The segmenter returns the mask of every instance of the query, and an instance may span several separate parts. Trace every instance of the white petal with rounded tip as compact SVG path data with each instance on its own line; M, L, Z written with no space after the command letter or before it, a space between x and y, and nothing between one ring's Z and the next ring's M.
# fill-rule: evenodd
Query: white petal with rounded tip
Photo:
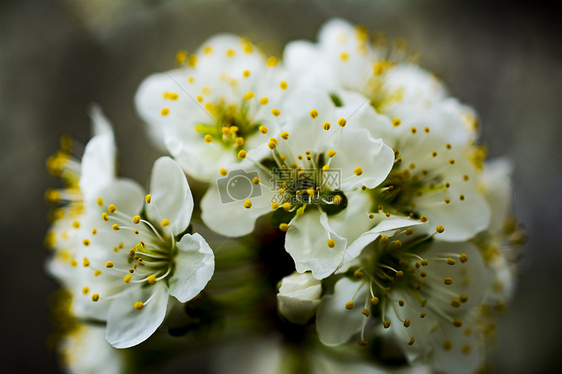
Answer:
M306 324L314 314L317 307L320 302L320 297L322 290L321 281L317 280L309 273L300 274L296 272L283 278L281 282L281 286L277 295L277 300L279 312L287 318L290 322L300 324Z
M175 297L181 302L186 302L190 300L202 291L214 273L214 255L212 250L201 235L196 233L192 235L186 233L177 244L178 252L175 259L175 272L169 282L169 291L170 295Z
M92 122L93 131L95 135L88 143L85 148L81 163L81 175L79 183L82 192L86 200L97 199L95 195L98 190L115 179L116 150L113 132L110 124L103 114L98 106L94 106L91 110L90 114Z
M491 160L485 164L484 171L481 176L480 185L483 189L487 201L491 208L490 231L497 233L501 231L509 213L512 204L513 194L511 180L511 176L513 169L513 165L511 161L505 158Z
M336 135L337 141L336 155L332 158L330 166L331 170L338 169L342 171L342 190L347 191L357 188L364 184L368 188L374 188L384 181L392 168L394 161L394 151L389 147L380 139L374 139L366 129L344 129L340 135ZM356 175L354 171L356 167L361 167L362 171L362 175Z
M321 212L312 207L310 211L306 211L302 217L297 216L290 222L290 226L285 238L285 249L292 257L295 262L297 272L302 273L310 270L315 279L324 279L335 272L342 262L347 244L347 240L341 237L331 229L328 222L328 218L325 212ZM336 242L334 248L329 248L326 241L330 238Z
M189 226L194 205L191 191L185 175L178 163L168 157L160 157L154 164L152 172L150 189L151 199L151 203L147 205L147 214L153 222L160 222L164 219L168 219L170 223L169 228L174 235L181 233Z
M145 194L141 186L133 180L125 179L119 179L112 182L99 190L89 204L94 209L88 209L88 214L95 214L98 219L100 215L99 210L103 209L105 210L110 204L114 204L117 208L117 210L128 215L133 216L139 213L143 207ZM100 196L103 200L103 208L98 207L95 201Z
M118 298L112 301L109 309L106 333L106 339L116 348L128 348L142 343L152 335L162 323L165 317L168 300L168 288L164 282L157 282L156 284L146 287L131 285L134 289ZM139 301L145 302L143 309L137 311L134 307L134 303ZM150 302L146 303L150 296Z
M369 287L361 282L342 278L335 285L334 295L330 295L324 296L318 308L317 314L316 327L320 341L326 345L330 346L339 345L345 343L361 328L362 324L366 317L362 314L363 304L368 296ZM356 305L353 309L349 310L345 308L346 303L350 301L355 294L354 301Z

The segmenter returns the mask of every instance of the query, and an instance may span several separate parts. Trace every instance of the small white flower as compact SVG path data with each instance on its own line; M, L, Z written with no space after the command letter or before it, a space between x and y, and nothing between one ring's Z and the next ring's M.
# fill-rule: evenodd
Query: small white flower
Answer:
M306 324L312 317L315 313L317 307L320 302L320 297L322 292L321 281L316 279L309 273L294 273L281 279L281 286L277 295L278 309L281 314L287 318L290 322L298 324Z
M257 48L247 40L231 35L220 35L207 40L197 53L187 58L183 69L151 75L140 86L136 96L137 109L143 119L149 124L150 132L163 142L170 153L191 176L204 181L212 180L218 171L217 165L230 164L239 160L238 155L241 150L248 150L257 144L262 133L275 132L278 127L278 116L280 102L292 87L275 57L266 58Z
M202 217L207 226L223 235L240 236L251 232L258 217L272 212L282 219L280 228L287 232L285 248L295 261L297 272L311 271L314 278L321 279L333 273L342 262L347 242L368 229L370 224L367 214L348 215L346 211L354 213L364 209L364 198L356 192L361 188L374 188L385 179L393 164L394 156L392 150L379 139L373 138L367 130L346 128L347 120L337 114L339 110L323 90L303 89L294 92L284 104L282 116L286 116L286 122L280 133L272 137L264 137L262 146L250 151L243 163L232 166L225 166L223 179L212 185L202 200ZM235 183L241 171L248 180L246 184ZM337 233L332 226L343 229ZM256 193L252 183L259 189Z
M150 194L145 195L138 184L125 180L118 180L100 190L96 205L88 209L87 229L83 231L83 249L81 253L84 257L83 271L87 276L80 279L84 293L74 300L82 305L87 317L107 320L106 338L115 348L125 348L139 344L152 335L165 318L169 295L183 302L187 302L201 292L214 273L214 255L207 243L199 234L184 234L190 223L193 206L193 198L183 171L177 163L168 157L162 157L155 162L152 172Z
M406 241L407 232L390 238L384 235L372 244L371 249L358 259L353 280L345 276L336 283L334 293L323 298L317 312L317 330L321 341L328 345L337 345L345 343L357 332L361 332L361 344L365 346L374 333L388 335L397 342L411 364L428 364L438 371L466 373L472 372L482 363L481 336L471 322L471 314L483 299L488 282L487 272L476 246L468 243L453 243L417 238Z

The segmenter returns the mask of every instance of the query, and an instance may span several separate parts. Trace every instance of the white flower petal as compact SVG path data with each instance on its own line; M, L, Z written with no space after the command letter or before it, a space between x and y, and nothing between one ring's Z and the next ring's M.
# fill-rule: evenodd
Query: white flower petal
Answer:
M296 216L290 223L290 227L286 235L285 246L286 251L290 254L295 262L297 272L302 273L310 270L315 279L323 279L330 275L341 265L347 244L347 240L341 237L330 228L326 213L312 208L301 217ZM332 248L328 247L327 240L332 238L336 245Z
M94 198L90 203L91 209L88 209L88 214L95 214L97 219L94 221L99 221L100 216L99 212L101 208L97 206L96 202L97 197L101 197L103 200L103 209L106 209L110 204L114 204L119 211L131 216L138 214L143 208L145 194L141 186L133 180L125 179L119 179L112 182L99 190Z
M513 169L513 164L508 159L502 158L490 161L485 164L484 171L481 177L480 183L487 201L491 209L490 230L494 233L500 233L505 222L508 217L512 205L513 195L511 177Z
M324 344L330 346L339 345L348 341L361 327L366 317L361 314L362 307L358 304L363 302L368 296L369 289L366 284L356 281L352 281L346 278L341 278L335 285L334 294L323 297L317 312L316 327L320 341ZM354 295L358 305L354 308L348 311L345 307L346 303L352 300ZM361 290L357 291L361 286Z
M322 290L321 281L317 280L309 273L294 273L283 278L281 282L281 286L277 295L277 300L279 312L287 318L290 322L298 324L306 324L314 314L317 307L320 302L320 297Z
M190 300L202 291L214 273L214 255L212 250L201 235L196 233L192 235L188 234L184 235L177 245L179 250L175 259L175 272L169 282L169 291L170 295L175 297L181 302L186 302Z
M128 348L142 343L152 335L162 323L165 317L168 300L168 288L164 282L157 282L156 284L146 287L139 286L118 298L112 301L109 309L106 333L106 339L116 348ZM145 302L144 307L140 310L134 309L134 304L140 301ZM146 303L149 297L151 297L150 302Z
M194 205L190 188L185 175L180 166L175 161L168 157L160 157L154 164L152 172L150 189L151 199L151 203L147 205L147 214L153 222L159 222L164 219L168 219L170 223L169 230L176 235L184 231L189 225Z

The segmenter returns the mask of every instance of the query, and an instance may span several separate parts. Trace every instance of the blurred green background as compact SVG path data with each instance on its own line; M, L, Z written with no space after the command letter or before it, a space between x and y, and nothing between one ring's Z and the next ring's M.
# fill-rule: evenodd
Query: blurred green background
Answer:
M59 137L66 133L85 143L89 137L89 122L85 110L92 101L100 104L114 123L124 174L146 184L153 161L158 157L143 134L143 127L133 108L133 96L142 79L153 72L173 68L175 53L180 49L195 50L206 38L221 31L245 35L272 54L279 54L287 41L302 38L315 40L318 26L335 15L386 33L390 38L405 37L411 49L421 52L421 66L442 76L453 96L476 108L483 123L483 140L488 144L491 158L505 154L515 162L516 213L526 226L529 240L524 249L518 294L499 326L498 343L493 358L494 373L549 373L562 366L559 356L562 346L562 246L556 237L562 202L562 51L560 47L562 13L557 2L399 1L134 1L5 1L0 2L0 51L1 253L3 282L0 301L0 372L58 372L55 355L47 349L46 339L52 329L48 312L48 297L57 286L43 272L47 252L41 243L47 227L47 207L43 201L44 190L57 184L48 176L44 160L57 150Z

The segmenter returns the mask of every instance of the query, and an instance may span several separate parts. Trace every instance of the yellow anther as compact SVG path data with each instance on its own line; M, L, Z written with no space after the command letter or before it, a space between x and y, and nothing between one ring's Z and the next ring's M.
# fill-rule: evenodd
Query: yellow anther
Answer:
M428 127L424 127L424 131L425 133L429 133L430 132L430 128Z
M424 266L428 266L428 261L427 259L423 259L421 262L421 265Z
M250 209L252 206L252 202L250 200L246 200L243 205L245 207L243 208Z
M450 277L445 277L444 280L444 284L449 285L451 285L453 283L453 279Z
M187 76L187 81L190 83L194 83L195 80L194 77L190 76L188 78Z
M248 92L244 95L244 100L249 100L255 97L255 96L254 92L250 91Z
M245 77L246 78L250 76L250 71L248 70L244 70L242 74L244 78Z
M85 295L89 293L89 287L86 286L82 288L82 293Z
M275 210L279 208L279 206L280 206L278 201L273 201L271 205L272 209Z
M244 143L244 138L242 137L236 137L235 140L235 144L238 146L242 146Z
M404 323L404 327L408 328L411 324L411 321L407 318L405 318Z
M350 310L352 310L354 307L354 302L352 301L350 301L345 304L345 309Z
M336 244L334 239L331 239L331 238L327 240L327 246L330 248L334 248Z
M456 263L456 261L454 259L450 258L449 257L446 261L447 264L450 265L455 265Z
M102 271L100 270L95 270L94 275L96 277L102 274Z
M466 344L462 346L462 353L465 355L467 355L471 353L471 346L467 344Z
M220 175L222 176L226 176L228 173L228 171L226 169L222 168L219 171Z
M73 227L77 229L80 227L80 223L78 221L74 221L72 224Z
M370 315L370 311L366 308L362 310L361 313L362 314L366 317L369 317Z
M363 171L361 167L357 167L355 168L354 168L353 172L358 176L362 175Z
M278 191L279 194L284 194L285 192L286 191L282 188L281 187Z
M427 314L428 313L424 311L424 313L423 311L420 315L420 318L425 318Z
M288 140L289 136L289 133L287 132L282 132L280 135L280 137L284 140Z
M449 151L452 147L450 143L446 143L446 147Z
M391 325L391 321L387 320L385 321L383 321L383 327L386 329L388 329L390 326Z
M123 280L125 283L129 283L131 281L132 277L132 275L130 274L128 274L124 276Z
M423 272L420 272L420 277L424 278L427 277L427 273L425 271L421 271Z
M156 283L157 280L155 275L151 275L147 277L147 282L152 285L152 284Z
M99 301L100 297L98 293L93 293L95 294L92 294L91 299L94 303L95 302Z
M181 50L176 53L176 59L177 63L183 63L186 61L188 56L187 51L183 50Z
M252 181L253 184L257 185L261 182L259 178L258 177L254 177Z
M423 222L427 222L427 217L423 215L420 217L420 221Z
M395 240L393 244L394 244L394 247L399 248L402 246L402 242L399 240Z
M163 116L167 116L170 112L169 108L163 108L160 113Z
M404 300L399 300L398 303L400 307L403 307L405 304Z
M394 118L392 121L393 126L396 127L400 126L401 122L402 121L398 118Z
M108 261L105 263L105 267L108 268L112 268L114 267L114 263L112 261Z
M368 345L368 341L364 340L361 340L358 342L359 346L364 347L366 347Z
M354 274L355 278L360 279L364 276L364 273L360 270L359 269L354 272Z
M459 256L459 259L461 263L466 263L468 260L468 256L464 253Z
M446 351L452 350L451 349L453 345L451 341L449 340L445 340L443 344L443 349Z
M463 180L466 181L468 181L470 179L469 176L470 175L464 174L463 176Z
M226 52L226 56L229 57L233 57L235 55L235 51L232 49L227 49Z
M261 105L265 105L267 104L269 100L268 101L268 97L263 97L260 99L260 103Z
M317 118L319 114L317 110L313 109L314 110L310 110L309 114L312 119L316 119Z
M459 197L460 200L463 201L464 201L465 197L463 194L460 194Z
M284 90L286 90L288 86L287 82L283 81L281 81L280 84L280 88Z
M96 235L97 234L97 230L98 229L94 228L92 230L92 235Z
M348 53L344 52L343 51L340 55L340 59L343 61L347 61L349 57Z
M456 299L453 299L451 302L451 306L455 307L456 308L460 307L461 305L461 304L460 300Z
M333 158L336 154L336 151L332 150L331 150L327 152L327 154L329 158Z
M289 211L291 208L291 203L289 202L287 202L282 205L282 206L284 210Z
M253 45L248 42L244 44L243 49L244 53L249 54L251 54L253 51Z
M322 126L324 130L328 131L329 129L330 131L331 125L330 123L326 121L327 122L324 122Z
M387 243L389 241L389 237L386 235L382 235L380 238L380 242L383 244Z
M450 203L450 199L449 198L445 198L444 201L447 205L448 204Z
M112 227L112 229L116 231L120 230L120 226L117 224L113 224Z
M204 137L204 141L207 143L212 143L213 139L213 138L210 134L206 134Z
M373 296L370 300L373 305L377 305L379 302L379 298L374 296L374 298Z
M409 341L408 344L409 345L413 345L415 341L415 338L412 336Z
M433 151L431 155L433 156L431 157L436 157L438 155L436 151Z
M101 207L103 204L103 198L99 197L96 200L97 205Z
M112 204L108 206L108 211L113 214L117 209L115 205L113 204Z
M134 309L139 310L139 311L143 309L144 307L144 303L140 301L134 303Z
M404 272L401 270L400 270L396 272L396 277L402 277L404 276Z
M162 227L166 227L170 225L170 221L167 219L163 219L160 224Z
M463 325L463 321L460 319L453 319L452 325L455 327L459 328L460 327Z
M202 103L204 99L203 98L201 95L197 95L196 98L197 101L201 103L201 101Z
M282 113L279 110L274 108L274 109L271 110L271 112L275 117L276 115L276 117L280 115Z
M469 298L468 295L461 295L460 294L459 299L461 303L465 303L467 302Z
M279 225L279 229L284 232L287 232L289 228L289 225L286 223L282 223Z
M439 225L436 227L436 231L439 233L443 233L445 228L444 227L443 225Z
M378 63L373 66L373 71L374 75L378 76L382 75L384 68L384 63L380 62L382 63Z
M410 130L412 134L416 134L417 130L416 127L412 127Z
M340 118L338 121L338 125L341 127L345 127L347 123L347 120L344 118Z
M141 220L141 217L138 215L137 215L133 217L132 220L134 224L139 224Z
M268 131L267 127L263 126L260 126L259 129L260 133L265 134L269 133L268 132Z
M247 155L246 151L244 150L240 150L238 153L238 158L243 159L245 159Z
M339 205L342 201L342 197L340 195L336 195L336 197L335 195L332 201L334 205Z
M413 228L409 227L411 228L407 228L405 231L405 234L408 236L413 234Z
M83 266L85 267L89 267L90 263L90 261L86 258L84 256L83 262Z
M145 196L145 200L146 204L150 204L151 202L151 196L152 195L148 194Z
M269 143L268 141L268 147L272 150L276 149L277 145L276 143L270 141Z
M90 245L90 241L88 239L84 239L83 241L83 245L85 246L89 246Z
M268 67L274 67L278 64L278 60L277 57L273 56L272 56L268 58L266 63Z
M324 165L322 168L323 171L325 172L329 170L330 168L330 166L328 165Z

